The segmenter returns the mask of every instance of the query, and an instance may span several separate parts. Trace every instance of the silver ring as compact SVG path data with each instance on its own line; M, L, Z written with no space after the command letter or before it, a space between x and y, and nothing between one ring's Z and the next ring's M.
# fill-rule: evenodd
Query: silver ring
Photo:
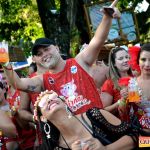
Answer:
M86 143L87 142L81 141L81 148L83 148Z

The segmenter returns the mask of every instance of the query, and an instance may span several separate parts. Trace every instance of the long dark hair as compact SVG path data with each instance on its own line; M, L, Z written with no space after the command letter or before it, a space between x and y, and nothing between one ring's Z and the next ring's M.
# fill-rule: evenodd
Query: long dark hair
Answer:
M40 150L54 150L55 148L55 147L59 146L59 140L60 134L59 130L54 126L56 125L54 125L50 122L48 120L47 124L48 123L50 127L50 138L48 139L44 130L44 127L45 123L41 121L39 121L38 124L40 131L42 134L42 145L41 143L40 148L37 149ZM37 113L39 118L40 118L41 114L42 116L39 106L37 110L39 111Z
M3 83L1 81L0 83L0 88L3 89L4 89Z
M29 67L33 68L34 72L38 71L37 70L37 66L36 63L32 62Z
M115 63L116 53L119 51L123 51L128 52L122 47L118 47L111 49L111 50L109 54L109 64L108 62L109 66L110 69L109 70L109 75L113 82L116 89L120 90L120 88L118 84L118 81L121 76L119 72L117 66L116 68ZM130 67L128 71L127 70L128 75L132 75L132 72Z
M7 91L6 93L7 90L4 85L4 83L0 82L0 87L3 91L5 89L6 90L4 94L5 100L7 96Z

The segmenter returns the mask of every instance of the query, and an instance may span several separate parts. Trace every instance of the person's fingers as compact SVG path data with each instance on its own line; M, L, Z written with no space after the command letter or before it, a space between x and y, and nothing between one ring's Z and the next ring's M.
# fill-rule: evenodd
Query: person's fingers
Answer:
M90 145L86 144L82 147L82 150L89 150L89 146Z
M82 141L78 140L73 143L76 145L80 145L82 143L80 142Z
M46 92L51 94L55 92L53 90L49 90L51 91Z
M120 97L127 98L128 94L128 93L123 92L119 94L122 96Z
M112 18L120 18L121 16L121 14L119 10L115 7L114 9L113 7L114 11L114 12L112 16L114 17Z
M82 150L81 144L80 140L75 141L71 146L71 149L74 150Z
M106 66L106 65L102 59L101 64L101 65Z
M127 88L123 88L120 92L121 97L126 98L128 97L128 89Z
M110 6L111 7L115 7L117 5L118 1L119 0L114 0Z
M124 114L125 113L123 113L121 108L119 108L118 111L121 116Z
M93 140L90 140L86 141L86 143L82 146L83 148L83 150L94 150L94 148L96 145L96 144Z

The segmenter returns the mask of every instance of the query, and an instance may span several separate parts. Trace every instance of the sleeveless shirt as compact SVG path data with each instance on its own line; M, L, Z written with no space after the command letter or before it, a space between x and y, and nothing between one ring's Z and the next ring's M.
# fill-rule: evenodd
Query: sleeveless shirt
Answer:
M61 72L54 74L52 74L48 72L44 74L43 73L44 88L48 90L52 90L58 93L58 95L63 96L65 97L67 105L68 105L72 112L76 113L74 114L79 114L85 112L89 109L94 107L101 108L102 108L102 103L100 99L100 97L93 79L92 78L76 61L76 60L72 58L73 59L68 59L64 68Z

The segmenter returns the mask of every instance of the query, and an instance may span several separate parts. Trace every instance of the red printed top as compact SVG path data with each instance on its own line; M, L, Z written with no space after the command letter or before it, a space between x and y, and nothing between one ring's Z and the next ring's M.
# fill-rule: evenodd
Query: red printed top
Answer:
M59 94L60 95L65 97L66 99L66 101L70 109L77 114L83 113L87 111L89 109L93 107L103 108L102 107L102 103L100 99L100 97L93 79L92 78L76 61L75 59L68 59L64 68L63 71L60 72L55 74L52 74L48 72L44 74L43 75L44 87L49 90L53 90Z
M20 105L20 91L19 90L15 90L15 93L11 96L10 90L9 93L10 95L7 99L8 103L9 101L10 108L16 107L14 108L18 109Z
M15 125L17 130L18 136L18 138L8 138L7 142L8 140L8 142L12 141L16 141L19 140L19 145L20 147L25 149L28 148L33 147L34 145L35 138L36 132L35 130L31 129L23 129L21 128L16 120L16 116L12 117L13 122ZM14 94L13 96L12 94L12 96L8 98L8 102L9 102L11 108L15 107L16 108L18 109L20 105L20 91L18 90L16 90Z
M120 91L116 89L115 88L112 80L111 79L107 79L101 88L101 92L105 92L111 94L109 95L113 96L113 103L117 102L121 97L120 95Z

